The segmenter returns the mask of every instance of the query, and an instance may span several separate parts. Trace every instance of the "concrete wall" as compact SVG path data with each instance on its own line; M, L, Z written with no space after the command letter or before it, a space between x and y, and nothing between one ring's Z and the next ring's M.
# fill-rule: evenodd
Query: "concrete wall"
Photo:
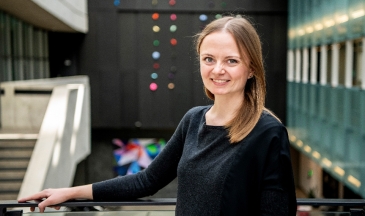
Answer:
M26 1L20 0L2 0L0 3L0 9L12 15L25 22L40 28L51 31L68 32L79 32L84 33L88 32L88 19L87 0L78 0L74 1L70 0L30 0Z

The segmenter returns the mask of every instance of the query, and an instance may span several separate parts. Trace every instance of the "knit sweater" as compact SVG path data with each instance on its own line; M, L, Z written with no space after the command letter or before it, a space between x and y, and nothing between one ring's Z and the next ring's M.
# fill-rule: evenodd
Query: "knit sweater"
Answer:
M114 201L145 197L155 193L178 176L178 187L176 211L176 215L281 215L295 215L296 203L294 184L290 158L288 137L285 127L271 115L264 111L255 127L247 137L234 145L229 142L227 130L222 126L211 126L205 124L205 115L211 106L201 106L189 110L182 119L173 135L162 152L155 158L148 168L136 174L116 178L93 184L93 198L97 201Z

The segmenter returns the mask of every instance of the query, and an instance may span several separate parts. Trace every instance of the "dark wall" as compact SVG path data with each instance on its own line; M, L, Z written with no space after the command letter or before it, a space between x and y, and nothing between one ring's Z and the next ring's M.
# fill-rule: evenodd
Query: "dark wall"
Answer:
M162 130L173 130L185 112L191 107L211 103L204 95L194 49L192 36L201 30L202 26L214 19L216 14L225 12L240 13L251 17L262 39L264 57L267 75L267 107L274 111L285 122L286 59L287 1L248 0L244 1L230 0L224 1L198 1L192 0L176 1L176 5L172 6L166 1L158 1L158 5L153 5L142 0L126 1L114 1L88 0L89 32L85 35L58 33L50 33L50 63L52 76L88 75L90 77L91 95L92 125L93 129L130 130L143 130L147 129ZM152 51L158 51L162 54L160 60L152 60ZM150 82L156 82L160 88L153 92L149 89ZM199 20L199 14L205 14L209 17L207 23ZM168 78L172 66L176 68L174 80ZM152 25L158 25L162 30L156 34L152 31ZM169 42L170 38L176 38L179 43L175 46L171 46ZM175 33L171 33L168 29L173 23L178 28ZM160 19L152 20L151 15L156 12L160 13ZM177 21L171 21L169 17L174 12L177 16ZM149 76L154 72L158 73L158 79L154 80ZM151 67L156 62L160 64L160 68L156 70ZM168 83L174 83L175 88L171 90L167 88ZM157 48L152 42L157 39L161 42Z
M68 33L52 32L48 32L49 50L50 72L50 76L53 77L72 76L80 74L80 69L79 65L80 61L79 57L82 44L85 34L77 33Z

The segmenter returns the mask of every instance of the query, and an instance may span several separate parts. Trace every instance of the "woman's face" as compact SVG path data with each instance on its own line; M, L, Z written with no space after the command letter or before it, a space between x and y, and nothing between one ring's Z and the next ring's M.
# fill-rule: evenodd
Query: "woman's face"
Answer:
M247 66L250 61L243 56L241 56L237 45L233 37L230 33L222 31L214 32L206 36L203 40L200 46L200 69L203 82L205 86L216 98L222 96L236 97L238 96L242 98L247 80L252 74Z

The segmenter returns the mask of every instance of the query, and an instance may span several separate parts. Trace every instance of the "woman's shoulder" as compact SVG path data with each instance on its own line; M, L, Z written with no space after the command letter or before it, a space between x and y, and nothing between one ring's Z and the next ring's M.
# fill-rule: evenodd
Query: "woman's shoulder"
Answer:
M279 118L272 112L269 110L265 108L262 113L260 118L255 127L257 130L262 132L267 131L286 131L286 128Z
M185 116L186 117L184 118L198 115L200 115L198 116L203 115L210 109L211 105L207 105L205 106L197 106L190 109L186 112Z

